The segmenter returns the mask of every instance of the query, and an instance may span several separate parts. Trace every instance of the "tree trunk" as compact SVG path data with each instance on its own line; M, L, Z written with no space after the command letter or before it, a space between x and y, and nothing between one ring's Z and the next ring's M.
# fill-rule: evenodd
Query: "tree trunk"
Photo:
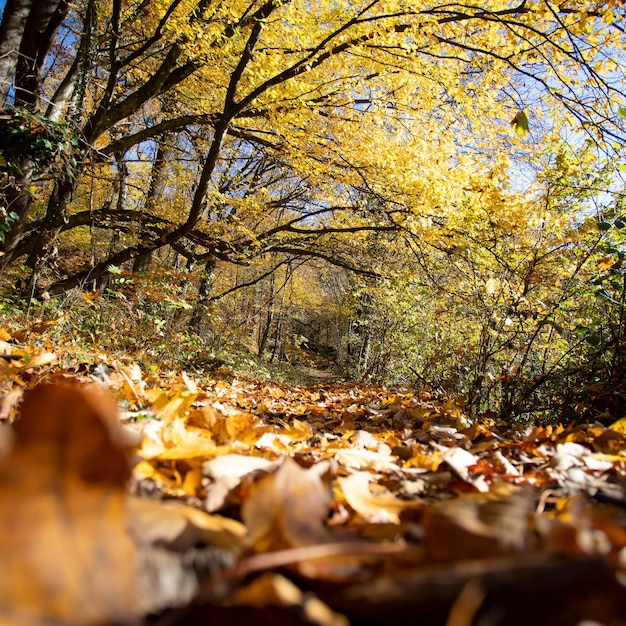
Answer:
M166 167L173 153L173 148L165 144L163 138L159 143L155 160L152 166L150 182L144 205L144 211L149 215L153 213L158 201L163 197L167 185L166 172ZM139 272L148 271L151 266L153 255L153 251L149 251L136 257L133 264L133 272ZM141 224L138 225L141 230Z
M88 75L94 64L95 50L95 43L92 35L94 26L95 16L94 0L89 0L85 14L83 31L76 56L67 73L53 95L46 111L46 118L53 122L57 122L64 116L69 106L69 113L67 117L78 127L81 116L81 106L86 90Z
M17 217L6 234L2 250L4 254L1 258L0 267L4 267L11 261L15 248L19 242L25 227L26 221L33 199L29 191L34 172L34 164L31 160L27 159L21 163L21 172L14 171L2 194L7 213L15 213Z
M190 320L190 326L198 335L201 331L202 323L210 306L210 296L215 276L214 272L217 265L217 259L211 255L207 259L202 273L198 290L198 296Z
M23 29L15 72L15 105L24 107L34 112L37 108L39 101L42 71L56 32L66 16L69 7L66 0L38 0L32 3Z
M270 293L265 305L266 309L264 323L263 320L264 311L262 307L259 313L259 323L257 336L258 356L262 357L266 349L271 330L274 320L275 312L274 308L275 290L275 278L273 273L270 278Z
M271 363L283 361L286 356L284 348L283 336L284 312L281 306L276 315L276 320L274 328L272 346L269 360Z
M127 206L128 186L128 177L129 173L128 166L124 154L118 153L115 156L117 172L117 178L116 182L117 192L116 211L121 212L125 210ZM118 230L114 230L109 242L109 249L106 256L112 256L119 248L119 243L121 239L121 232ZM96 281L97 288L102 290L108 286L109 278L108 272Z
M67 219L67 207L77 184L77 179L69 172L60 177L55 184L48 204L48 208L44 225L28 257L25 265L31 269L31 275L25 290L25 295L32 294L41 270L47 259L52 249L57 236Z
M13 85L16 71L19 50L27 20L33 4L32 0L7 0L4 10L2 22L0 26L0 106L6 106L8 97Z
M7 0L0 29L0 104L6 105L12 83L14 87L14 103L33 112L37 110L40 93L41 73L56 32L68 11L68 3L64 0ZM7 234L2 250L3 254L1 264L4 268L12 259L13 253L22 235L32 202L32 198L29 190L35 173L35 163L27 158L14 169L3 192L3 199L8 212L17 214L17 219Z

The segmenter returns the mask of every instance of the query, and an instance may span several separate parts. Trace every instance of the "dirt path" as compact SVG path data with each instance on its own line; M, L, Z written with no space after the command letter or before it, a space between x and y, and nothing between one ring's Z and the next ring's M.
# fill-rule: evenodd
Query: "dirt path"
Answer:
M302 372L303 376L310 380L310 384L313 385L336 382L342 380L339 376L333 372L327 369L321 369L316 367L306 366L297 366L298 370Z

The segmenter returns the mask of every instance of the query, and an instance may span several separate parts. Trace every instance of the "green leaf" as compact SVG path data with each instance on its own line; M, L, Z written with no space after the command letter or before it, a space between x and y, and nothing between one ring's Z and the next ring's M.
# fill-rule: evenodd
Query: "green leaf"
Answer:
M514 129L516 133L521 136L525 136L529 130L529 125L528 118L524 111L519 111L515 116L511 122L511 125Z
M626 107L619 107L618 110L618 115L620 119L626 119Z
M107 266L107 270L109 273L118 275L122 273L122 270L118 267L114 265L110 264L112 265Z
M604 221L600 221L597 225L598 229L603 232L607 231L611 228L612 224L610 222Z

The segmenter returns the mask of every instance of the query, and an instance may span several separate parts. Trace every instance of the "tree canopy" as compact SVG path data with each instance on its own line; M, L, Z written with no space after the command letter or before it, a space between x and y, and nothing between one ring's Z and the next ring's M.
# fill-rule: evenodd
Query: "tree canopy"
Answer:
M0 124L3 177L3 267L28 298L105 289L116 272L162 271L181 264L196 272L190 324L198 330L211 314L211 304L243 289L260 294L269 308L298 297L298 280L315 287L327 307L346 314L334 349L352 350L367 335L363 323L368 314L380 317L386 339L402 354L385 321L399 302L397 331L421 351L417 363L400 358L413 374L436 380L449 378L450 355L471 351L473 373L457 374L462 390L485 394L488 377L496 379L532 365L533 379L574 356L573 333L595 338L597 331L589 316L591 282L619 271L622 188L620 172L624 135L624 7L615 0L599 2L492 1L475 4L388 0L353 2L158 0L8 1L0 25L0 78L4 111ZM443 327L453 348L441 369L430 362L431 340L439 346ZM360 373L385 378L393 360L381 343L375 349L385 368L361 362ZM557 333L568 346L545 358L546 333ZM417 339L405 326L433 328ZM350 335L352 314L361 319L359 331ZM498 373L486 366L499 354ZM267 323L278 318L263 304ZM346 299L329 295L339 284ZM459 329L457 320L474 320Z

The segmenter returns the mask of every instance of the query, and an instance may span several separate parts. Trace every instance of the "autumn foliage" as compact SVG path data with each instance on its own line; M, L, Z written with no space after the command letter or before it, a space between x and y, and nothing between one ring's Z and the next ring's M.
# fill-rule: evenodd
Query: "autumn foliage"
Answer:
M626 594L620 583L626 539L622 521L625 430L623 419L607 428L599 424L517 429L485 420L471 422L455 401L437 402L430 393L400 394L385 389L327 384L303 389L245 379L196 381L188 375L148 375L133 366L109 364L90 376L76 376L57 366L14 363L4 366L5 388L5 450L0 465L0 522L2 529L0 620L8 624L100 624L138 622L158 612L157 624L184 624L205 621L307 624L376 624L419 617L423 624L473 623L497 612L496 624L571 624L587 618L609 624L626 610ZM32 389L23 394L16 383L26 380ZM124 409L116 415L114 396Z
M358 3L242 1L219 5L201 0L39 2L34 6L17 0L8 3L0 30L0 169L3 178L0 234L3 240L3 315L25 328L33 316L60 321L58 340L77 335L95 349L119 349L150 366L174 354L205 369L250 360L250 353L272 363L295 362L310 349L345 378L443 391L466 398L471 414L494 411L506 419L575 419L622 411L624 314L622 146L626 105L623 94L623 6L612 0L555 7L542 0L488 2L470 6L411 1Z
M424 0L312 1L306 0L6 0L0 29L0 624L279 624L361 625L409 621L433 625L618 623L626 613L623 585L626 549L623 514L626 395L626 281L624 5L617 1L491 0L467 4Z

